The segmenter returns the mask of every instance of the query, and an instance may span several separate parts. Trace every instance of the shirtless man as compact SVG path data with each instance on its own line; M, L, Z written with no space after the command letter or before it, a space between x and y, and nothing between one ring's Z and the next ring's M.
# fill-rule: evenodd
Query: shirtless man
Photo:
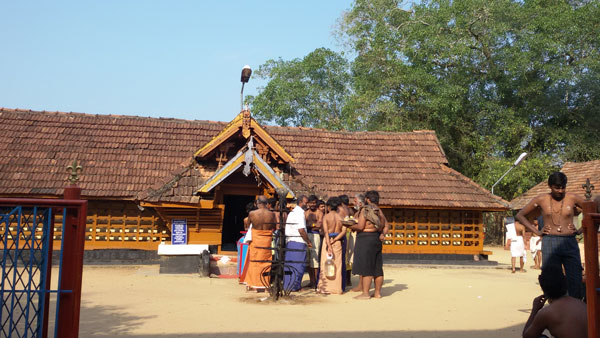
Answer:
M248 253L249 259L246 281L248 290L264 290L267 285L264 285L261 280L261 272L271 264L268 262L263 262L271 260L271 251L263 248L271 246L272 234L275 227L275 214L267 208L267 198L261 195L257 198L256 203L258 208L250 212L248 218L252 226L252 240L250 244Z
M254 200L253 202L249 202L246 206L246 211L248 214L249 215L251 211L256 210L256 205ZM249 227L250 227L251 223L248 216L246 217L245 217L243 221L244 225L244 230L247 231L248 231Z
M349 198L348 196L344 194L345 195L340 195L339 197L342 203L338 209L338 212L342 218L343 219L348 216L353 216L354 214L353 210L349 207Z
M540 270L541 268L541 237L540 237L535 234L534 233L530 240L530 251L531 251L534 262L534 266L530 266L534 269L536 269ZM539 228L537 219L534 219L532 223L536 228Z
M548 182L551 192L547 194L541 194L533 199L516 215L516 219L524 225L535 234L542 237L542 268L552 265L563 266L566 274L569 295L582 300L583 294L581 278L582 274L582 268L579 248L575 235L581 233L583 227L578 231L573 224L573 219L576 207L582 208L584 200L575 194L565 192L567 181L566 175L560 172L555 172L549 176ZM540 209L544 223L544 228L540 232L525 216L536 210Z
M524 268L524 257L526 254L524 243L525 229L524 225L517 221L514 223L516 234L516 238L511 239L511 255L512 273L515 273L516 269L516 258L519 257L520 259L520 272L526 272Z
M275 228L278 229L280 228L280 213L277 207L277 200L274 198L270 198L269 197L267 206L270 211L273 212L276 218L276 224Z
M312 245L308 252L309 266L308 271L310 283L307 287L316 289L317 285L317 274L319 267L319 251L321 247L321 239L320 234L322 227L322 216L317 207L318 198L314 195L310 195L308 198L308 208L305 212L306 225L308 237Z
M359 275L359 285L351 291L361 291L363 292L354 298L358 299L367 299L371 298L369 292L373 279L375 286L373 297L377 298L381 298L381 290L383 282L382 253L382 242L386 234L389 230L389 225L383 213L378 207L379 199L379 195L377 191L367 191L365 194L365 204L375 207L379 214L379 228L365 218L366 206L359 212L358 219L358 223L349 228L358 232L355 247L355 254L353 266L353 273Z
M538 280L544 294L535 298L533 302L531 313L528 320L525 325L522 336L525 338L534 338L545 337L541 334L547 329L553 337L562 338L584 338L588 337L587 330L587 311L585 303L566 294L567 290L567 283L560 267L553 265L553 266L544 266ZM550 305L544 307L546 300Z
M326 208L325 202L323 200L319 200L317 203L317 208L319 211L322 217L327 213Z
M344 291L344 284L345 272L343 269L345 254L343 251L343 243L346 233L346 229L342 224L342 219L337 211L342 201L337 197L333 197L328 200L327 204L330 212L323 218L324 245L321 254L321 266L324 266L327 259L327 254L332 255L335 266L335 274L333 278L327 277L325 269L322 268L319 276L318 289L320 293L331 294L342 294Z
M250 212L248 218L254 229L259 230L275 230L275 217L274 213L267 208L267 198L261 194L256 201L257 209Z

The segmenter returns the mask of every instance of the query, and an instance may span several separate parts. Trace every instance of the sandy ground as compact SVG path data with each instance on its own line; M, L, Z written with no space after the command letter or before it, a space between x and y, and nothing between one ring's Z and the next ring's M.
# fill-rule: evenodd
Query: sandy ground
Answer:
M247 293L235 279L203 278L193 275L167 275L158 273L158 266L85 266L84 273L80 329L80 337L106 336L113 337L191 337L350 337L518 337L528 316L533 298L541 293L537 281L539 271L528 268L533 264L529 255L525 273L510 274L510 253L500 248L490 248L494 253L489 259L500 262L500 267L449 267L385 266L384 298L361 301L353 299L354 293L326 296L317 295L310 291L299 292L292 299L275 303L261 300L266 294Z

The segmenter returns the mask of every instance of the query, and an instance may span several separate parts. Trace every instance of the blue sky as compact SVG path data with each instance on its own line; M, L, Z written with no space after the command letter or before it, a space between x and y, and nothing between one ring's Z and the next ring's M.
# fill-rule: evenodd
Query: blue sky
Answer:
M113 114L229 121L240 111L241 68L248 63L255 70L266 60L280 57L287 60L304 56L317 47L327 47L338 51L342 49L333 36L334 27L344 11L350 8L351 0L303 1L181 1L104 0L100 1L0 1L1 26L0 37L3 51L0 55L0 107L58 111L70 111L94 114ZM245 88L245 95L257 94L257 87L266 84L253 77Z

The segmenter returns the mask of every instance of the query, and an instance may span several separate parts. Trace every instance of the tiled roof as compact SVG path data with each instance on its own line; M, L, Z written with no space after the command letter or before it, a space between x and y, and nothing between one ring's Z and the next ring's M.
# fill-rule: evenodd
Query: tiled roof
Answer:
M596 161L582 162L566 162L561 170L567 177L567 186L566 191L572 193L584 196L585 192L581 185L586 184L586 179L589 178L591 184L595 186L596 189L600 189L600 160L594 160ZM511 201L510 204L511 208L516 210L521 209L533 198L541 194L550 192L546 179L523 194ZM593 196L596 196L596 190L592 191Z
M79 160L84 168L79 184L87 197L102 198L145 199L178 202L195 202L194 191L217 169L204 167L192 160L192 155L228 124L222 122L194 121L172 119L72 113L27 111L0 108L0 195L60 195L66 183L65 167L75 159ZM506 209L507 202L491 194L461 174L447 167L447 161L433 130L401 133L371 132L335 132L317 129L267 126L265 128L297 161L292 165L297 172L291 185L293 189L312 191L322 196L331 196L345 193L349 195L371 189L379 190L382 204L411 207L468 208L489 210Z

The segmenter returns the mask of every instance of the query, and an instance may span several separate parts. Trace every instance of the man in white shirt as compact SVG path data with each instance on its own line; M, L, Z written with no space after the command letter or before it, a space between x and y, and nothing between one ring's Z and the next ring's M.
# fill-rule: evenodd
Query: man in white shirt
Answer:
M297 205L287 217L285 229L286 243L287 250L285 254L285 264L284 289L287 290L297 291L301 289L301 282L304 274L306 257L306 248L312 246L308 238L306 230L305 211L307 207L308 199L305 195L299 195L297 201Z

